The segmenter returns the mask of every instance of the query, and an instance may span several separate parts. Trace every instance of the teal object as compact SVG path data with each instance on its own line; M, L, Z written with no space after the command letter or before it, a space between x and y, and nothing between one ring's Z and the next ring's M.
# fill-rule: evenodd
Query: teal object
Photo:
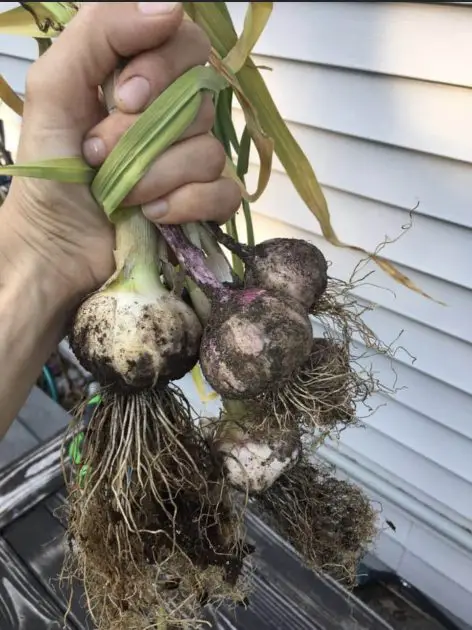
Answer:
M42 374L47 386L48 391L50 396L54 401L54 402L58 402L59 398L57 388L53 377L51 372L47 366L43 366L42 370Z

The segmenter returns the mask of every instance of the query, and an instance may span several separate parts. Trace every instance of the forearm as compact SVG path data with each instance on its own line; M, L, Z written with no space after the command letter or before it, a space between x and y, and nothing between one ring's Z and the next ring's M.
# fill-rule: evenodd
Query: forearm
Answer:
M3 222L0 237L0 362L1 368L0 391L0 440L5 433L26 399L44 364L63 334L70 307L70 302L66 288L61 285L50 263L26 243L22 238L5 228Z

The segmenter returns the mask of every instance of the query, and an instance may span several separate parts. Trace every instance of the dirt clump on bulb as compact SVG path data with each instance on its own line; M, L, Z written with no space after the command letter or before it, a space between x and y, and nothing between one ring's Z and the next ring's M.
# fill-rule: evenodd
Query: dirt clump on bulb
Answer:
M252 248L251 253L244 255L245 269L244 283L246 287L258 287L273 291L296 300L308 310L312 307L326 289L328 280L327 271L327 262L323 254L317 247L302 239L274 238L260 243Z
M85 301L77 312L70 336L71 347L83 366L93 374L102 385L112 385L124 391L137 391L167 384L171 380L178 380L193 368L197 361L202 330L199 320L192 309L179 298L169 294L154 300L140 294L109 290L95 293Z
M208 423L205 429L206 436L212 448L219 454L227 482L233 488L248 495L258 494L267 490L283 472L294 466L301 456L302 448L298 430L282 431L275 423L256 417L253 407L244 408L240 401L225 401L226 409L220 418Z
M310 321L304 309L294 300L283 299L264 290L252 289L235 292L225 301L218 304L212 310L211 316L203 335L200 351L200 360L203 373L213 389L221 395L233 399L241 399L256 396L267 388L274 388L282 381L288 378L309 355L312 336L312 329Z
M336 478L328 468L320 465L315 466L306 461L302 461L280 477L269 490L256 498L256 509L260 516L283 537L287 539L302 557L308 567L314 570L322 570L348 587L355 587L358 563L377 534L376 521L376 514L368 498L360 488L351 483Z

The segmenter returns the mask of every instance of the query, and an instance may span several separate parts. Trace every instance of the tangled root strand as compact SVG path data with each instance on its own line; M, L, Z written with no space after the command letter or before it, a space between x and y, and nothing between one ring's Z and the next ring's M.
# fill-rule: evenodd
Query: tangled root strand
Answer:
M264 520L293 545L303 558L308 567L314 570L322 570L349 587L355 586L358 562L376 535L376 515L369 501L360 488L346 481L337 479L326 466L313 466L305 460L280 477L268 491L257 498L256 506Z
M195 425L189 404L178 388L168 387L164 390L125 395L105 389L86 430L82 448L81 473L77 479L77 470L67 471L70 500L69 533L75 547L72 557L78 576L83 580L88 604L99 630L122 627L139 629L195 627L201 607L207 601L218 601L222 598L238 599L239 595L238 581L247 549L243 541L242 517L233 504L219 464Z

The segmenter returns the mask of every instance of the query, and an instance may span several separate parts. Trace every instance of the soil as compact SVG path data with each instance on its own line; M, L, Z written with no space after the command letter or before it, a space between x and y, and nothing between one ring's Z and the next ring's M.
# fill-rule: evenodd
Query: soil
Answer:
M254 397L290 376L309 355L312 335L312 328L305 310L293 300L283 300L264 291L255 289L233 293L225 303L220 303L218 309L213 309L210 319L204 331L200 349L200 364L204 375L209 383L220 395L232 399L246 399Z
M258 287L277 292L288 298L297 300L309 311L327 288L328 277L327 272L327 262L323 254L316 246L303 240L286 238L276 238L261 242L255 246L252 257L246 257L246 266L244 279L246 287Z

